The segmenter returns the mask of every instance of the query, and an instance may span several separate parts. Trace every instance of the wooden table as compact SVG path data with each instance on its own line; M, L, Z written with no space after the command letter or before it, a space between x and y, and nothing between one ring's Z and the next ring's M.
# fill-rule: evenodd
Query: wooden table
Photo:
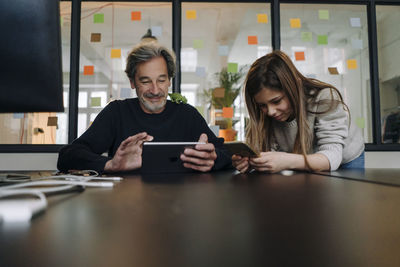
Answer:
M87 189L83 192L48 196L49 205L45 213L33 219L29 226L0 226L0 266L219 266L400 266L400 187L345 179L318 174L296 173L291 176L254 173L242 175L226 171L205 174L165 175L151 176L128 175L112 189ZM385 171L372 171L378 175L385 176ZM396 172L400 180L400 170Z

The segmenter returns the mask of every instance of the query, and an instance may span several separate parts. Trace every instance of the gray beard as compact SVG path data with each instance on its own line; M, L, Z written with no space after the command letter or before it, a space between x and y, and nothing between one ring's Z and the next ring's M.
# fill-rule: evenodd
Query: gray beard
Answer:
M147 102L141 95L139 98L140 101L146 109L153 113L161 111L165 106L166 104L166 98L163 99L165 100L161 103L157 105L158 104L154 104Z

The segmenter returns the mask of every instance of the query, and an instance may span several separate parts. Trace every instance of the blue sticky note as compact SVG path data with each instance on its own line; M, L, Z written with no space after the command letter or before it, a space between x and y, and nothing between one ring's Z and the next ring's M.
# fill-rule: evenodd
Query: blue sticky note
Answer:
M13 118L16 119L23 119L24 117L24 113L13 113Z
M220 45L218 48L218 54L221 56L228 56L229 52L229 47L225 45Z
M363 49L363 41L359 39L352 39L352 47L355 49Z
M206 75L205 67L196 67L196 69L195 74L200 77L205 77Z
M361 22L360 18L356 17L357 18L350 18L350 23L352 27L361 27Z
M130 88L121 88L120 91L120 98L129 98L131 97L132 89Z
M161 37L162 35L162 27L160 26L153 26L151 27L152 35L156 37Z

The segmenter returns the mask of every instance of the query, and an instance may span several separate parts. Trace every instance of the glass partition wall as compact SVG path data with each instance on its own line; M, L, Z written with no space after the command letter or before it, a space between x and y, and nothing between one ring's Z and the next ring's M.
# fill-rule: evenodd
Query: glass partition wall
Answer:
M312 1L281 1L231 1L227 2L209 1L166 1L156 2L138 1L82 1L76 3L80 8L74 10L71 1L60 1L65 113L0 114L0 151L12 152L12 148L22 152L20 144L51 144L62 145L73 141L71 136L79 136L86 130L99 112L111 101L136 96L124 71L128 52L149 32L163 45L174 50L178 58L178 79L170 89L182 93L188 100L202 114L216 134L228 139L223 130L231 128L234 132L233 139L244 140L247 113L242 92L244 78L251 63L274 48L284 50L303 74L332 84L339 89L351 110L352 122L363 130L367 150L399 150L400 73L398 66L400 55L399 33L397 26L399 21L400 1L339 1L328 1L316 4ZM75 22L79 29L77 34L73 33L72 10L80 12ZM225 99L224 94L235 90L239 93L231 100ZM227 91L220 79L224 74L230 85ZM79 96L76 103L69 101L70 91ZM79 50L71 48L71 41L79 40ZM34 146L25 146L26 152L35 151ZM75 81L76 87L70 88L70 76ZM72 59L75 54L79 60L76 65ZM42 146L40 151L55 151ZM76 125L69 127L70 118ZM69 75L78 70L79 76Z

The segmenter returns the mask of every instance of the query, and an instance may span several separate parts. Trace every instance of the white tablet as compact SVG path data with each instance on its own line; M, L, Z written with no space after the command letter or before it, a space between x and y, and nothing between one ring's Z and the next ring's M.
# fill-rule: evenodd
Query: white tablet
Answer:
M192 148L199 144L205 144L201 142L145 142L143 144L141 173L173 173L192 172L193 170L184 167L182 162L180 156L183 152L185 148Z

